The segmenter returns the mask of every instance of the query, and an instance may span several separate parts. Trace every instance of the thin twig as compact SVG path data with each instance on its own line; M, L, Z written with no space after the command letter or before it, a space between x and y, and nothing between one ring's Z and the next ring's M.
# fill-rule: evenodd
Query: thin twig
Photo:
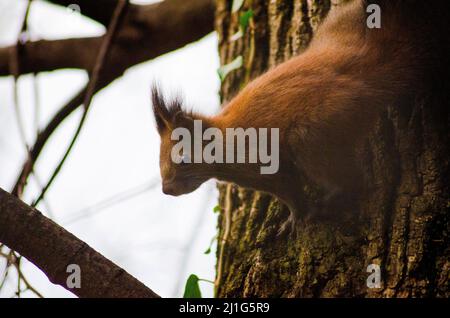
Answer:
M93 215L97 214L107 208L125 201L135 197L144 193L150 190L160 183L157 181L151 181L133 188L116 194L108 198L90 206L73 213L71 217L61 223L67 225L74 223L80 220Z
M128 0L120 0L115 8L110 25L106 33L103 41L101 45L93 71L87 87L86 93L83 104L84 106L84 111L74 135L65 153L53 173L49 180L38 197L31 206L35 207L43 198L57 176L69 155L84 125L88 112L100 75L102 69L108 52L117 29L118 29L119 21L125 8L128 3Z
M4 244L0 244L0 256L3 257L6 261L5 267L3 271L4 271L3 276L0 283L0 290L2 289L7 279L9 271L10 265L9 259L7 254L3 253L3 250Z
M55 215L51 206L47 199L48 198L43 198L43 200L42 201L45 208L45 213L49 218L54 219ZM38 175L36 171L32 171L32 176L37 185L39 189L43 189L43 183Z
M22 290L18 291L19 295L20 295L20 292L21 292L29 290L30 291L40 298L44 298L44 297L37 289L32 286L26 278L21 270L20 265L21 256L20 255L19 262L20 263L14 263L15 266L18 273L19 279L19 289L21 280L25 285L25 290Z
M44 129L39 133L33 146L30 151L30 155L27 159L24 164L21 172L16 182L14 187L11 192L12 195L16 196L20 193L21 189L25 187L27 180L29 176L33 171L36 160L50 137L53 133L58 127L82 102L84 96L86 92L86 86L85 86L70 99L53 117Z
M2 287L3 287L7 277L9 268L12 264L16 270L18 275L16 292L16 296L20 298L22 292L29 290L38 296L38 297L43 298L43 295L35 288L32 285L26 278L21 269L21 264L22 256L18 255L11 249L8 254L5 253L0 250L0 256L7 260L7 265L5 269L5 273L0 286L0 291ZM21 289L21 282L25 283L25 289ZM3 243L0 248L4 246Z
M9 66L14 79L14 90L13 97L15 108L15 114L20 136L22 143L26 148L28 154L29 150L26 139L26 136L19 105L19 98L17 84L20 73L20 52L23 48L23 44L26 40L25 36L27 32L27 22L29 14L32 1L28 1L24 17L22 23L20 31L17 37L16 45L11 48L11 57L9 60L10 64Z
M13 263L17 271L18 276L17 283L17 288L16 295L19 299L21 296L21 285L22 275L20 267L21 262L21 258L19 256Z
M29 0L27 5L20 32L17 38L16 45L12 47L11 53L10 64L11 73L14 77L13 88L13 100L17 125L18 126L20 138L27 154L27 158L30 158L30 148L26 139L25 127L22 118L20 108L18 86L18 80L20 72L20 53L23 48L23 44L28 40L28 18L30 11L32 0ZM16 296L20 297L22 292L21 283L22 281L26 286L26 290L30 290L38 296L43 297L26 279L21 270L21 256L16 255L13 250L11 250L7 258L7 264L4 276L1 283L0 288L2 288L6 280L10 265L14 265L18 274ZM23 192L23 187L19 188L17 194L20 198ZM37 178L31 170L32 174Z
M20 62L20 52L23 50L25 42L29 39L28 16L29 17L32 0L30 0L27 5L20 31L17 37L16 45L12 47L10 63L11 72L14 78L13 87L13 100L17 125L19 130L20 138L27 155L27 161L31 160L31 154L30 147L26 139L25 126L22 120L22 115L20 109L18 86L18 80L20 72L21 63ZM38 93L37 80L34 76L33 80L34 84L35 105L36 109L35 114L35 124L38 128L37 124L36 113L38 113L39 98ZM18 187L16 195L20 198L22 196L25 184L23 183ZM42 188L42 186L39 178L33 170L30 171L39 187ZM49 204L45 202L47 213L52 216L52 213Z
M40 131L39 127L40 117L40 112L41 108L40 99L39 88L38 75L39 74L35 73L32 76L33 86L34 102L35 100L34 107L35 105L34 120L34 128L36 136L36 137L39 135Z

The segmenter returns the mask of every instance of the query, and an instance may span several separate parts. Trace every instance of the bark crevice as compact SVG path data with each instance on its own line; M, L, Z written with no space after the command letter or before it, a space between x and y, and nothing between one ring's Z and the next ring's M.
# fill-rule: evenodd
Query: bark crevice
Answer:
M448 96L443 96L449 82L435 81L426 92L415 92L410 100L403 105L392 105L378 118L376 126L360 151L365 188L352 205L333 208L329 218L299 221L295 237L275 238L276 230L287 215L287 209L268 195L238 188L231 194L233 203L231 230L232 235L226 246L227 260L223 268L223 280L217 290L218 297L335 297L344 296L373 297L449 297L448 280L450 273L448 223L449 189L444 176L449 175L449 135ZM252 77L304 50L311 39L315 30L331 8L344 1L312 0L291 0L287 1L254 2L252 6L256 26L257 49L251 73ZM221 40L219 46L222 65L228 63L238 56L247 57L249 48L248 34L236 42ZM217 32L223 35L237 28L236 22L229 11L231 0L217 0L217 8L224 8L216 21ZM245 78L243 70L237 70L228 76L222 84L222 99L226 101L232 98L244 83ZM367 288L366 280L369 275L366 271L368 264L379 264L381 269L382 289ZM219 236L223 231L224 221L223 212L219 219ZM315 196L314 185L307 185L311 196ZM221 206L224 202L224 193L221 189Z

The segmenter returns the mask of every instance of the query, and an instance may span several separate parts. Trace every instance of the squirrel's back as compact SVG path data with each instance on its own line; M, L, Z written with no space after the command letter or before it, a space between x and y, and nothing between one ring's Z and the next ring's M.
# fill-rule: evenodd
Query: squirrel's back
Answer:
M370 105L364 108L372 108L385 105L414 90L423 83L425 78L442 70L442 65L447 65L443 51L448 47L447 20L442 18L442 10L450 6L448 0L421 1L417 0L355 0L347 4L334 7L316 33L310 45L305 52L275 67L250 83L225 107L220 115L224 117L225 125L267 127L279 125L281 129L288 128L286 121L300 120L299 124L309 125L322 124L321 118L327 119L329 115L337 114L343 109L347 114L353 106ZM369 29L366 22L368 14L365 9L369 3L378 3L381 10L381 29Z
M280 129L280 155L293 156L292 160L313 178L329 183L350 178L355 169L353 162L353 148L371 128L379 111L388 105L399 103L410 94L414 94L426 80L427 76L432 76L444 62L441 50L447 46L448 37L444 31L448 21L442 17L442 11L449 6L448 1L440 0L427 1L401 0L368 1L356 0L332 9L330 13L316 33L310 45L304 53L277 66L250 83L227 105L219 116L222 127L274 127ZM381 28L369 28L366 21L369 14L365 10L370 3L377 3L381 10Z

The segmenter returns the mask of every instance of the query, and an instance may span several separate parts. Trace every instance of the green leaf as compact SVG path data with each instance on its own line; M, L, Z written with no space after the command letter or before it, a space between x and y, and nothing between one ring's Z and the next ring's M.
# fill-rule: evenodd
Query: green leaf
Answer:
M238 11L242 6L245 0L233 0L232 7L232 13L234 13Z
M210 254L211 252L211 247L207 247L209 248L203 253L206 255Z
M240 14L239 21L241 29L242 27L243 32L245 32L249 24L250 19L253 17L253 10L250 9L245 12Z
M220 205L217 205L213 208L213 212L216 213L217 213L221 211L221 209Z
M245 12L240 14L239 21L239 30L234 34L230 37L230 41L232 42L237 40L243 36L247 29L249 24L250 19L253 17L253 11L250 9Z
M186 284L184 293L183 298L200 298L202 297L198 282L199 282L199 278L195 274L191 274L188 278Z
M224 65L217 70L219 71L217 71L221 81L223 81L229 73L233 71L234 70L239 69L243 64L243 60L242 56L238 56L238 57L228 64Z

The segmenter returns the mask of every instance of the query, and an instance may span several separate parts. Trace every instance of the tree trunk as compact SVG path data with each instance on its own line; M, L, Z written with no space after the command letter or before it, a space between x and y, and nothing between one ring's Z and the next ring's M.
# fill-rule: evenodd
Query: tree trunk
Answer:
M449 140L448 98L437 84L435 90L417 96L409 105L391 106L380 117L363 150L364 180L368 190L358 198L353 209L329 206L328 210L337 218L301 220L294 234L279 239L275 236L280 225L288 215L288 210L269 195L240 188L234 185L220 185L222 209L219 220L218 260L216 293L219 297L450 297L448 285L450 272L448 231L449 227L448 213L450 204L448 184L444 178L448 176ZM239 55L243 56L243 67L231 73L224 81L222 87L223 101L229 100L248 80L305 49L314 32L331 7L338 1L322 0L295 0L245 1L240 13L253 9L253 18L243 37L232 42L230 38L239 28L239 13L231 13L231 0L217 0L216 28L219 35L219 46L222 65L229 63ZM381 270L381 288L369 288L366 281L371 273L367 272L369 264L378 264Z

